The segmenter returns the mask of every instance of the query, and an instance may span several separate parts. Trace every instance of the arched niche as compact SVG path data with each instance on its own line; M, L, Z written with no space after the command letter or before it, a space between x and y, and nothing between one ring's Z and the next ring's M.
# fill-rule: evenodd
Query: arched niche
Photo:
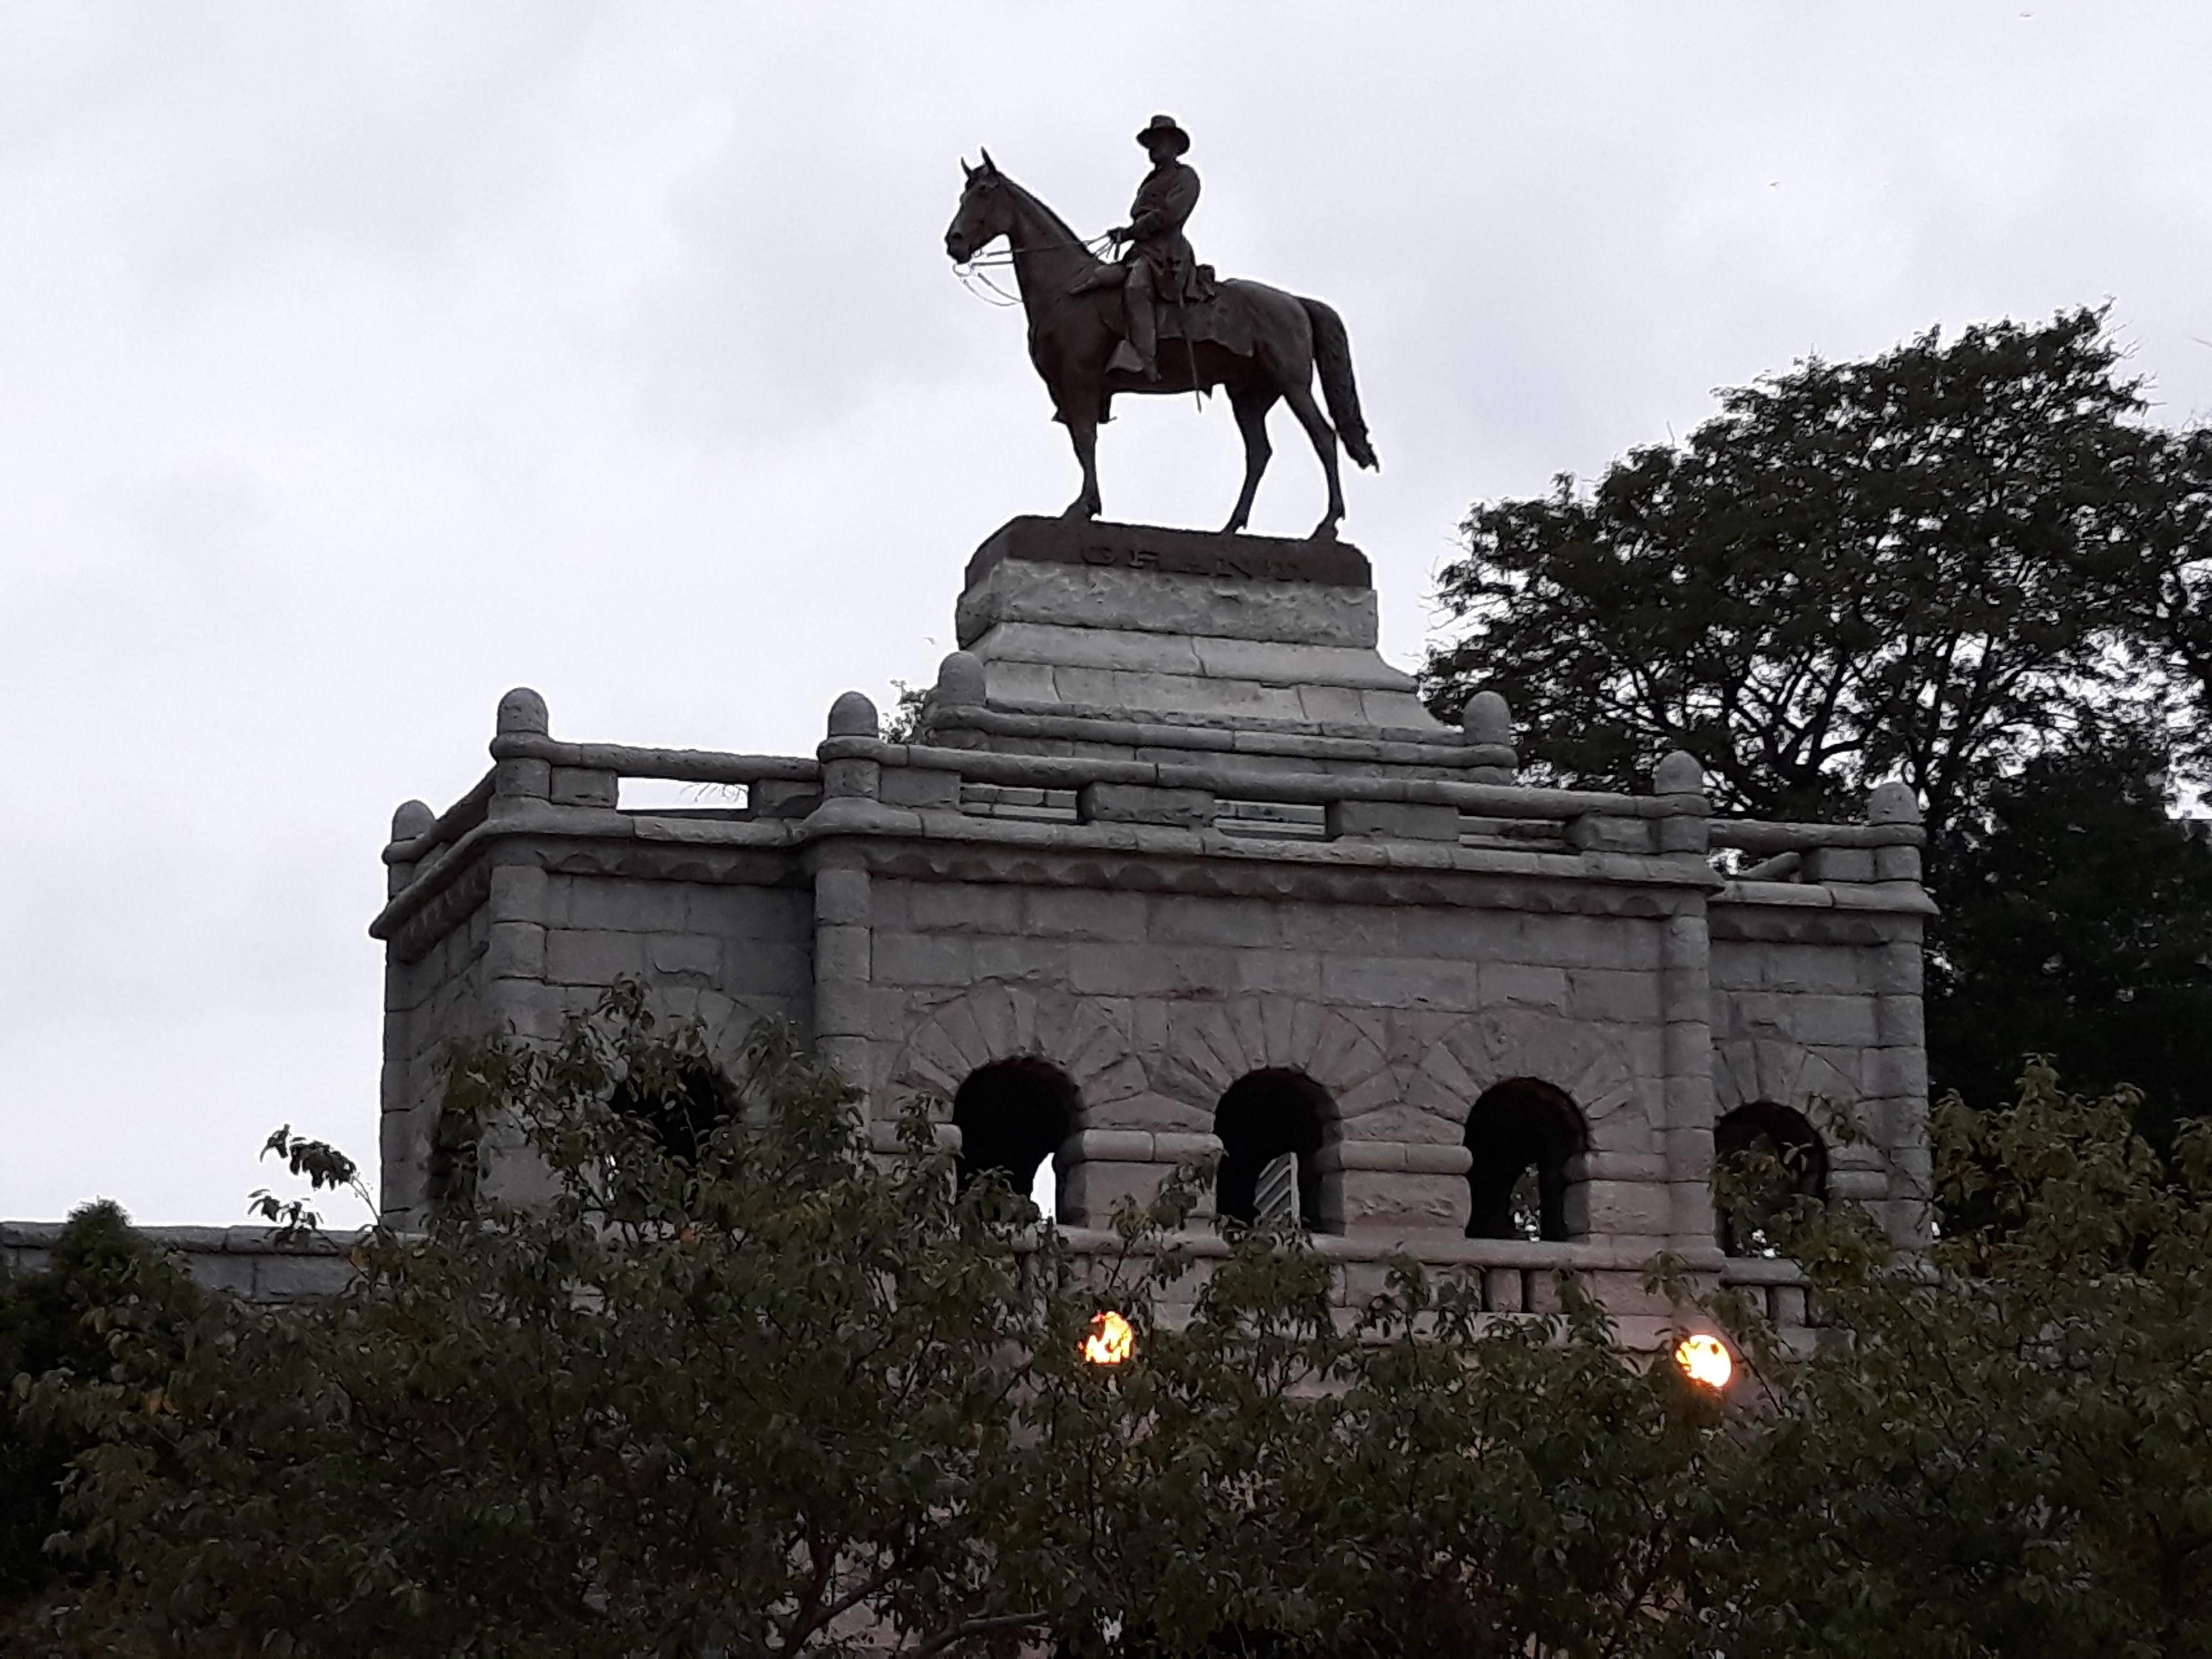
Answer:
M1328 1092L1303 1072L1286 1068L1263 1068L1238 1078L1219 1097L1213 1128L1224 1148L1216 1183L1216 1214L1224 1220L1249 1224L1255 1219L1257 1188L1262 1170L1285 1153L1296 1157L1298 1209L1303 1225L1316 1229L1330 1208L1326 1203L1318 1156L1334 1128L1335 1109Z
M1076 1085L1056 1066L1040 1058L1024 1056L990 1062L976 1068L961 1083L954 1097L952 1120L963 1137L956 1168L961 1188L989 1172L1000 1174L1018 1194L1029 1195L1042 1164L1075 1132L1081 1103Z
M738 1113L738 1091L725 1075L710 1063L702 1060L665 1075L650 1078L626 1078L615 1090L611 1103L614 1110L642 1122L671 1156L687 1162L696 1159L701 1146L718 1126Z
M1563 1241L1571 1237L1568 1200L1575 1160L1588 1149L1589 1131L1583 1114L1564 1091L1536 1079L1517 1078L1498 1083L1478 1097L1467 1119L1463 1138L1472 1159L1468 1173L1469 1214L1466 1231L1468 1237Z
M1714 1162L1716 1173L1732 1168L1740 1179L1749 1182L1749 1214L1738 1214L1715 1197L1716 1234L1724 1253L1735 1257L1776 1254L1768 1236L1770 1223L1802 1199L1825 1202L1828 1193L1828 1155L1822 1137L1802 1112L1771 1101L1760 1099L1735 1108L1720 1118L1714 1127Z

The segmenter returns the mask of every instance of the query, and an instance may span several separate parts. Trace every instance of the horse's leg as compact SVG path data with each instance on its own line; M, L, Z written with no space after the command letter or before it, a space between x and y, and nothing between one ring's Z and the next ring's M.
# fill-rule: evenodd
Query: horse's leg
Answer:
M1061 515L1071 520L1094 520L1101 511L1102 504L1096 465L1097 424L1095 418L1072 417L1067 420L1067 430L1082 471L1082 486L1077 497Z
M1345 515L1346 508L1341 491L1336 434L1314 398L1309 385L1302 380L1285 386L1283 395L1306 430L1320 459L1326 477L1328 498L1327 512L1312 533L1312 540L1329 540L1334 538L1336 526Z
M1266 428L1266 416L1279 396L1273 387L1256 382L1232 386L1228 391L1232 410L1243 441L1245 451L1245 474L1242 490L1234 510L1224 529L1224 533L1238 532L1248 525L1257 487L1271 457L1272 447Z

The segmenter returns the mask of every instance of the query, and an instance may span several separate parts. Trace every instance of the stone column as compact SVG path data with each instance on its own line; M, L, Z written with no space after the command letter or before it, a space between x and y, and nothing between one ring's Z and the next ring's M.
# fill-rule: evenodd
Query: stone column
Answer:
M510 839L495 842L487 854L490 865L483 963L484 1000L492 1030L508 1027L526 1038L549 1039L557 1034L561 1012L544 994L548 877L533 850ZM487 821L496 824L548 805L552 769L544 760L507 757L495 761ZM535 690L520 687L507 693L498 706L497 731L501 737L550 734L546 702Z
M854 848L823 844L814 863L814 1037L817 1053L863 1095L859 1109L865 1118L870 1074L870 994L872 955L871 878ZM854 690L840 696L830 709L822 763L823 808L830 809L841 800L875 800L880 791L881 767L874 759L838 754L839 739L874 738L879 731L877 710L867 697Z
M404 1226L420 1219L428 1155L427 1131L421 1124L415 1063L415 1008L421 999L416 965L402 963L391 943L386 945L380 1130L380 1212L396 1225ZM436 816L425 802L410 799L394 811L390 841L395 845L413 841L433 828ZM387 896L398 896L415 878L416 863L387 858Z
M1662 920L1660 994L1666 1111L1662 1136L1671 1196L1671 1248L1692 1260L1718 1259L1711 1193L1715 1100L1713 1087L1709 928L1705 893L1683 892L1680 908ZM1696 758L1679 750L1664 757L1655 772L1655 793L1672 811L1655 821L1656 848L1660 854L1688 865L1705 866L1709 841L1703 769Z
M480 968L485 1024L492 1032L508 1031L526 1040L545 1041L557 1036L563 1011L545 981L546 930L550 881L535 849L517 838L495 839L486 851L489 882L484 909L484 949ZM489 1127L480 1155L481 1192L501 1201L525 1203L549 1200L555 1191L550 1173L535 1155L526 1152L518 1129L505 1124ZM493 826L546 808L550 793L551 768L544 759L495 758L485 818ZM535 690L518 687L501 699L495 725L500 737L550 735L547 704Z
M1110 1227L1114 1206L1123 1199L1139 1206L1150 1204L1179 1165L1222 1154L1222 1143L1212 1134L1087 1128L1071 1134L1053 1156L1061 1206L1059 1220L1065 1226ZM1200 1226L1212 1219L1213 1199L1210 1185L1200 1195L1190 1219Z

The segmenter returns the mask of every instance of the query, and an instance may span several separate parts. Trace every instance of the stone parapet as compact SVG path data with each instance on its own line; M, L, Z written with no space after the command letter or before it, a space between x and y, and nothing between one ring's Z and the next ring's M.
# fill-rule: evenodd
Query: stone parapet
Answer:
M155 1226L133 1230L148 1243L179 1260L202 1288L237 1295L252 1302L280 1303L334 1294L344 1288L356 1274L349 1255L368 1239L365 1232L302 1235L288 1241L268 1227ZM0 1222L0 1267L9 1274L33 1273L47 1267L65 1223Z

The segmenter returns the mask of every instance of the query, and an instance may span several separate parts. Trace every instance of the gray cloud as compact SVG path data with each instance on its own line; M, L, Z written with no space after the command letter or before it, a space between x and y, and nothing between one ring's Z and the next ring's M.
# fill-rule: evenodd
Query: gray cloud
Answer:
M1185 120L1208 191L1192 228L1204 258L1335 303L1346 316L1386 471L1352 481L1351 531L1376 560L1391 651L1419 650L1426 580L1473 497L1528 489L1700 420L1711 392L1814 351L1859 355L1920 329L2106 298L2171 419L2212 409L2212 190L2202 75L2212 21L2197 6L1992 5L1358 8L1276 3L1190 8L1153 27L1034 5L9 7L0 23L0 653L11 768L0 825L0 1216L50 1215L104 1191L149 1220L236 1219L264 1131L283 1120L373 1155L380 959L362 930L381 894L376 853L399 799L450 799L474 779L501 690L538 684L566 735L750 749L807 746L837 691L929 678L966 552L1006 516L1065 501L1073 471L1023 354L1021 321L963 293L939 251L965 156L981 146L1087 231L1119 221L1142 164L1129 134L1156 109ZM1224 408L1164 400L1126 410L1101 452L1111 511L1212 524L1235 494L1239 449ZM1302 530L1319 507L1310 460L1282 441L1255 527Z

